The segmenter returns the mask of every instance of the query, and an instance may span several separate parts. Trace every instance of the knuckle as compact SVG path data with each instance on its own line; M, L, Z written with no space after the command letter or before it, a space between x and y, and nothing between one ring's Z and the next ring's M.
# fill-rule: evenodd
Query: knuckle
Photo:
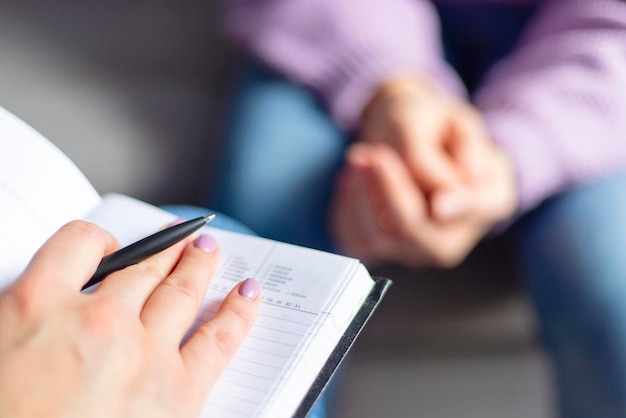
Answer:
M200 294L198 287L198 282L193 278L187 276L177 275L179 276L173 275L163 281L161 285L175 294L188 300L196 305L200 302L199 298Z
M209 328L201 327L197 332L212 345L217 351L218 355L224 358L229 358L233 356L237 348L236 340L234 333L229 329L217 327Z
M223 356L230 357L235 353L237 345L235 343L236 339L233 332L229 330L225 329L218 329L214 334L214 340L217 347L219 351Z
M250 309L247 309L239 304L234 304L229 308L236 321L242 325L238 329L243 327L248 328L253 324L255 320L255 316ZM251 305L246 304L246 308Z
M31 285L20 284L20 286L15 286L8 291L6 295L14 312L21 318L26 318L31 316L36 311L38 303L36 301L37 298L33 296L33 290Z
M74 220L66 224L66 228L71 229L82 235L89 236L91 238L100 239L104 240L104 234L102 230L96 225L90 222L85 221L81 220Z
M252 326L256 317L254 308L247 309L239 304L226 302L221 309L220 318L209 324L209 326L202 327L197 331L203 339L214 348L222 359L231 358L239 347L247 332ZM253 306L250 304L243 304L249 306Z
M150 258L149 258L139 263L128 266L126 270L138 275L151 277L161 281L165 277L167 273L161 265Z

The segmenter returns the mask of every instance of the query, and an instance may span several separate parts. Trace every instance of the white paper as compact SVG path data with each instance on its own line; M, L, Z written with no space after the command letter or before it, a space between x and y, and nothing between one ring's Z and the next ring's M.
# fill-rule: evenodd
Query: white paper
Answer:
M78 169L59 149L28 125L4 109L0 107L0 207L2 211L0 222L0 289L4 287L18 276L32 255L60 226L73 219L81 218L100 202L99 195L82 173Z

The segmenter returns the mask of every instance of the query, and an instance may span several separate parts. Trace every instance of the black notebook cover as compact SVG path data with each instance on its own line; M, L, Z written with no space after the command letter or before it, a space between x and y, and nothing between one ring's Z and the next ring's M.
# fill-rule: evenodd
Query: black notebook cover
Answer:
M306 395L293 416L293 418L306 418L309 414L331 379L336 370L370 317L379 304L388 289L393 282L387 278L375 277L375 285L331 354Z

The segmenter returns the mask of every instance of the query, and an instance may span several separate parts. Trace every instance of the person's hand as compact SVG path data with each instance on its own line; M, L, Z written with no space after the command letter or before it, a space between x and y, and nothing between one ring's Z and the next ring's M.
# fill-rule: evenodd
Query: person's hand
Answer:
M512 170L507 158L496 148L484 153L484 175L464 187L456 189L454 197L466 202L463 211L445 219L436 219L431 215L429 197L416 182L406 163L394 149L384 144L356 143L347 153L347 164L339 180L332 210L332 228L337 244L347 253L361 259L367 263L397 262L412 267L451 267L461 262L474 246L496 223L509 217L516 205L516 198Z
M337 242L344 251L372 262L396 261L413 266L452 266L458 264L493 225L512 215L516 207L517 195L513 170L507 157L492 142L478 112L469 104L441 93L425 79L413 77L394 80L382 85L363 113L358 142L347 152L347 165L341 176L332 211L332 229Z
M435 218L443 219L460 215L471 202L465 201L463 193L455 193L458 189L480 178L485 172L484 162L492 157L485 153L492 153L491 141L479 114L470 104L441 92L427 79L416 76L394 79L382 84L364 111L359 129L359 142L387 144L397 151L407 165L413 179L427 197L431 214Z
M43 245L20 278L0 295L0 417L197 417L209 391L253 324L260 305L259 286L252 278L240 283L226 297L214 319L203 325L182 344L182 339L194 320L219 258L219 249L214 239L208 235L200 236L192 243L190 238L136 265L128 267L107 277L96 291L90 294L81 293L80 289L95 270L102 256L116 248L114 238L88 222L73 221L62 228Z

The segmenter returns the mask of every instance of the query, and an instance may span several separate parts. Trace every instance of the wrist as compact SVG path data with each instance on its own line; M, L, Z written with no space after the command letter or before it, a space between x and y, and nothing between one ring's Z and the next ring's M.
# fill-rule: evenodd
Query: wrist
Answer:
M367 118L369 114L382 107L386 107L399 101L414 100L422 98L433 97L439 93L437 87L431 80L426 77L415 75L408 75L404 76L398 76L387 80L379 85L364 108L361 114L361 119Z

